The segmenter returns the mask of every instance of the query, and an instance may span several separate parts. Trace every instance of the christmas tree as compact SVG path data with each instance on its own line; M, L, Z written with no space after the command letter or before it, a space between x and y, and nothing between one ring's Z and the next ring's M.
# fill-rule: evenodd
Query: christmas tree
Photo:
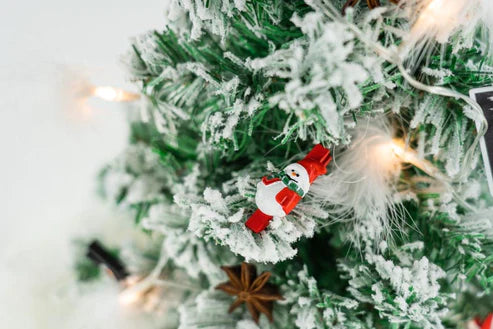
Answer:
M488 27L491 8L487 0L403 0L399 1L277 0L172 0L166 11L167 22L161 31L152 31L135 38L125 59L131 78L141 90L140 100L131 106L131 136L128 148L100 172L102 195L135 216L135 229L145 231L148 241L144 247L121 247L106 253L93 244L89 254L94 261L107 264L123 285L122 301L144 306L165 319L169 328L368 328L464 328L472 318L483 318L493 310L491 291L493 283L493 203L489 188L491 181L487 121L493 92L486 87L493 86L492 35ZM81 257L77 266L83 281L97 277L99 272Z

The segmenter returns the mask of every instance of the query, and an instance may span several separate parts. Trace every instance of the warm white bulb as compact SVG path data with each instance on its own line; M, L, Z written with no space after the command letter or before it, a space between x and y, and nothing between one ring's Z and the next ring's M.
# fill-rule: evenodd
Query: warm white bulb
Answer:
M408 163L422 170L429 175L433 177L443 179L444 176L439 171L433 164L426 160L419 157L416 151L411 148L407 147L403 140L397 139L393 139L388 145L392 151L395 156L398 157L400 162L404 163Z
M394 151L394 149L392 141L383 141L380 143L376 143L369 146L369 153L367 156L369 157L368 161L370 161L376 165L382 170L388 173L397 173L400 169L401 160Z
M123 283L126 288L121 292L119 296L119 300L122 305L132 305L138 303L142 298L142 288L141 286L146 284L146 280L142 282L140 277L135 276L128 276Z
M428 5L426 10L428 13L433 15L438 18L439 16L439 11L444 9L441 9L446 5L446 1L444 0L432 0Z
M425 6L416 24L417 25L423 25L420 27L424 28L424 27L435 30L439 39L442 34L449 34L459 23L466 5L469 0L430 0Z
M453 32L462 25L466 24L471 17L474 9L478 6L478 0L408 0L408 2L415 2L417 5L411 8L415 15L415 21L411 30L409 42L415 43L428 38L432 38L441 43L445 43Z
M131 305L135 304L139 301L140 301L142 296L140 292L132 291L123 291L119 296L119 300L122 305Z
M94 95L108 101L113 101L116 99L117 95L117 93L115 89L110 87L96 87L94 91Z
M416 153L414 150L406 148L404 141L397 139L392 139L392 140L375 145L373 148L372 156L379 160L381 162L382 168L385 168L389 171L394 171L400 168L400 163L409 163L421 168L423 167L423 162L418 158Z
M100 86L98 87L94 87L93 91L93 95L107 101L117 102L121 102L132 101L138 99L139 95L133 93L127 92L123 90L112 87L106 86Z

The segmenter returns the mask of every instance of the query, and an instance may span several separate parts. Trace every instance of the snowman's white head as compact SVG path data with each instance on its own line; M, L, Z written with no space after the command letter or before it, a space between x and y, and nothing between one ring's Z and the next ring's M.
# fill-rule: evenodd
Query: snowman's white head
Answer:
M294 181L306 194L308 191L310 186L310 182L308 173L306 169L301 164L297 163L292 163L285 168L284 171L286 173L290 180Z

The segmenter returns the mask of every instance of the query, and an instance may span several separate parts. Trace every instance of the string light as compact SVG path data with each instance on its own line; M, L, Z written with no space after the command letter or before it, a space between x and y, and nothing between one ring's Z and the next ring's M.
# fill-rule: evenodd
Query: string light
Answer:
M89 245L87 249L86 256L97 265L102 265L121 285L124 290L120 293L119 300L121 304L126 305L139 306L148 311L153 311L159 308L163 289L159 279L153 272L149 277L144 277L136 275L130 275L122 262L98 241L94 240Z
M468 96L451 89L439 86L433 86L427 85L415 79L404 66L402 55L408 53L407 49L412 44L410 40L419 40L422 38L416 38L416 34L410 37L396 50L386 48L369 38L367 34L362 32L356 25L347 21L339 12L329 0L318 0L319 8L328 17L345 25L363 42L372 48L380 56L384 59L396 65L405 80L413 87L424 91L433 94L462 100L467 103L474 114L477 133L474 140L466 152L464 157L463 164L458 174L451 180L436 169L432 170L436 175L432 177L440 177L449 181L459 182L465 179L468 175L473 162L476 149L488 128L488 124L481 108L477 102ZM419 29L425 32L424 27L428 24L429 32L434 32L436 36L444 36L446 30L451 31L461 24L465 24L464 18L473 17L473 10L478 3L479 0L408 0L421 5L422 10L418 10L418 17L414 25L415 33Z
M397 139L393 139L390 143L389 147L391 148L393 152L402 162L411 164L416 167L420 169L424 172L433 177L448 181L449 179L444 175L430 162L424 159L419 158L418 153L405 145L404 141Z
M110 102L125 102L127 103L139 100L141 97L139 94L127 91L122 89L109 86L96 86L89 82L89 80L84 77L67 72L62 85L61 97L63 108L67 109L67 113L74 119L77 121L82 120L84 121L92 117L94 110L94 106L88 102L91 98L95 98Z
M108 86L98 86L92 88L92 96L97 97L106 101L117 102L129 102L134 101L140 98L138 94L125 91L125 90L112 87Z
M442 43L446 42L455 29L465 22L468 15L468 9L471 3L475 4L476 0L422 0L417 2L416 15L415 22L410 31L409 38L406 43L414 43L427 36L435 38L438 42Z
M395 157L399 158L401 162L410 164L418 168L441 184L445 190L450 192L453 198L457 203L471 211L475 212L478 210L465 201L452 187L452 180L441 172L441 171L430 162L424 159L421 159L416 151L406 146L403 140L397 139L393 139L392 141L382 145L381 147L386 148L388 153L390 150L394 156L389 157L389 156L380 158L384 161L391 164L395 161ZM380 153L375 155L382 155L381 150Z
M417 153L413 150L405 145L404 141L396 138L378 145L374 149L373 156L383 162L382 166L390 170L397 167L402 163L409 163L422 170L431 176L435 176L437 171L433 169L433 165L425 160L419 158Z
M159 311L160 307L165 307L163 300L164 293L169 296L172 288L174 291L189 292L198 291L199 289L195 286L186 283L167 280L151 274L145 278L137 276L129 276L125 281L124 286L125 288L119 293L119 303L125 306L136 306L148 312Z
M145 281L141 281L138 277L134 276L130 276L124 283L125 288L119 295L119 300L122 305L132 305L136 304L141 300L143 296L145 291L151 286Z

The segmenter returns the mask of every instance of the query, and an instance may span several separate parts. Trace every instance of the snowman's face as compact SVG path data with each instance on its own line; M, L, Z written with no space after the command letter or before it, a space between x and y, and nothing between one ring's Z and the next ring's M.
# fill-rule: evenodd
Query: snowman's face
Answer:
M289 165L284 169L284 173L285 172L289 178L289 179L296 183L305 193L307 193L310 187L309 176L305 168L301 165L297 163L294 163Z

